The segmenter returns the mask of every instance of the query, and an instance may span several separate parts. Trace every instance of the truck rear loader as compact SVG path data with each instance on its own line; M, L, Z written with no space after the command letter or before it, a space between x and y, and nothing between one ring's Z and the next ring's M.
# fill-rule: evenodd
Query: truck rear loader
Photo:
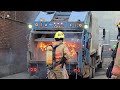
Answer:
M73 76L77 79L80 78L92 78L95 76L95 72L96 68L102 68L103 59L102 57L103 47L101 43L99 41L99 28L97 18L93 15L91 11L81 11L77 12L73 11L69 12L51 11L49 14L49 11L43 12L41 11L37 17L36 18L33 24L33 28L30 33L29 38L28 48L27 57L28 67L28 71L30 75L30 78L46 79L47 75L46 60L46 48L47 46L52 44L55 40L54 39L54 35L57 31L61 31L65 34L65 38L63 43L65 43L69 49L71 53L71 58L69 62L66 66L68 73L70 77Z

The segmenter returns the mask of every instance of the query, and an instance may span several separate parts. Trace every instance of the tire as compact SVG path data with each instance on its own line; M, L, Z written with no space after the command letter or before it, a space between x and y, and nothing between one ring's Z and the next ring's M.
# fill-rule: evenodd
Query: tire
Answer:
M95 76L95 68L90 68L90 74L89 79L96 77Z
M100 64L96 67L98 68L102 68L103 60L103 50L102 48L101 58L102 62L100 62Z
M92 78L96 77L95 76L95 66L92 70Z
M95 61L96 57L93 57L92 66L93 66L92 69L92 78L96 77L95 76L95 72L96 70L95 65Z
M91 66L93 67L90 67L90 74L89 78L94 78L95 76L95 65L94 67L95 60L94 59L96 58L92 57L91 60Z
M100 62L100 64L96 67L101 68L102 68L102 62Z

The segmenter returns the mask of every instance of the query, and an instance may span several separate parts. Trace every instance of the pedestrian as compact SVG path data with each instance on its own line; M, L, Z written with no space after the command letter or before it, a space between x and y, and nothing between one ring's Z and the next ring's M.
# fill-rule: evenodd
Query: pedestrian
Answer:
M48 79L69 79L68 73L66 69L66 63L68 63L70 59L70 52L67 46L63 43L64 37L64 33L60 31L56 32L55 36L54 34L55 42L53 44L47 47L46 55L47 55L46 61L50 61L51 62L47 62L48 73L47 76Z

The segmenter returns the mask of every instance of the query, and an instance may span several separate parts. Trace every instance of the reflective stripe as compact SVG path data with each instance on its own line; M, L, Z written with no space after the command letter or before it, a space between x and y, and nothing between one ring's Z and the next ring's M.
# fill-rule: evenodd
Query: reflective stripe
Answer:
M115 66L114 66L112 70L112 73L115 74L120 74L120 68Z
M56 56L56 61L59 61L60 55L60 50L56 50L56 54L55 58Z
M68 48L67 50L65 50L66 53L70 53L69 52Z
M119 53L120 55L120 46L117 51L117 53Z
M69 53L69 49L63 45L59 46L56 48L56 50L55 57L56 61L60 61L62 58L64 54L64 57L66 57L66 59L70 59L68 58L70 51Z

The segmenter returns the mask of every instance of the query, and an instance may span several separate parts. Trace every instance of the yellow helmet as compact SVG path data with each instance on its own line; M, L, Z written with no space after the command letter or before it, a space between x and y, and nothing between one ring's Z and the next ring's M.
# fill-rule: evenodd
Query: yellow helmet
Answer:
M64 33L60 31L56 32L56 34L54 36L54 38L64 38Z
M117 27L119 27L120 29L120 21L117 25Z

